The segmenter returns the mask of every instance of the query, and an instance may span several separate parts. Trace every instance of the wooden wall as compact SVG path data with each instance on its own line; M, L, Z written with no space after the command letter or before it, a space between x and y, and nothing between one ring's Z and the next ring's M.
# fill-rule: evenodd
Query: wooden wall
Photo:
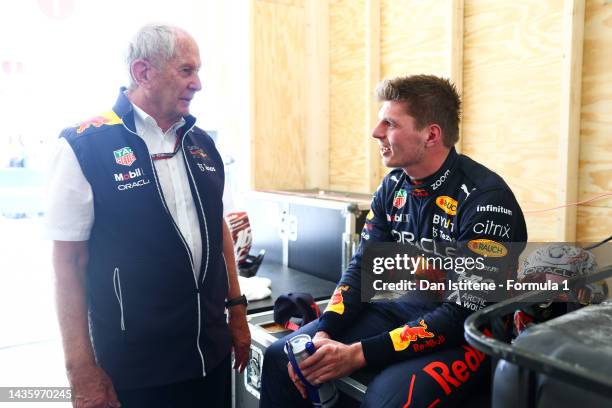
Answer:
M586 2L584 33L584 47L582 73L581 127L579 162L579 200L583 200L612 191L612 44L612 3L608 1L591 1ZM612 234L612 196L608 198L583 205L578 208L578 217L577 238L582 241L596 241Z
M495 0L320 0L291 1L253 0L254 76L253 160L254 188L318 188L367 193L372 192L384 174L376 146L369 136L379 107L372 94L375 85L381 78L418 73L431 73L451 78L463 93L463 116L460 150L501 174L514 190L527 216L530 240L600 240L612 232L612 201L610 197L581 206L542 212L533 211L575 202L612 191L612 74L612 2L601 0L519 0L505 3ZM327 147L327 154L308 152L311 145ZM313 40L312 30L326 33ZM317 52L311 52L313 41L317 41ZM308 124L318 115L318 125ZM318 64L325 68L319 71L311 69ZM313 116L312 105L319 110Z

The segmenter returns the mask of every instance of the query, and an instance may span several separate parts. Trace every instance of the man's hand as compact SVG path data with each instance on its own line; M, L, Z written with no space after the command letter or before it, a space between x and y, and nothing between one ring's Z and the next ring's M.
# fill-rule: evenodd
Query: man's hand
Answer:
M305 386L294 371L291 363L288 363L288 373L289 377L302 396L302 398L307 399L307 394ZM330 338L329 334L323 331L318 331L313 338L313 342L315 345L322 340L326 340ZM303 375L305 373L302 371ZM300 367L302 366L300 363Z
M317 385L335 379L344 377L361 368L366 365L364 354L360 342L348 345L327 338L315 337L313 342L317 350L314 354L303 361L300 365L300 369L307 380L311 383Z
M232 338L233 349L235 358L234 369L237 369L241 372L243 372L248 362L251 342L251 337L246 318L246 307L242 305L237 305L229 308L229 327Z
M288 373L289 377L302 396L302 398L306 399L307 395L305 387L297 375L294 371L292 366L290 362L289 362L287 368L288 366Z
M327 332L323 331L318 331L313 338L313 342L316 342L317 340L326 339L331 339L331 338Z
M110 379L101 367L94 365L87 365L85 366L68 370L68 378L72 388L73 398L73 407L78 408L119 408L121 405L118 399Z

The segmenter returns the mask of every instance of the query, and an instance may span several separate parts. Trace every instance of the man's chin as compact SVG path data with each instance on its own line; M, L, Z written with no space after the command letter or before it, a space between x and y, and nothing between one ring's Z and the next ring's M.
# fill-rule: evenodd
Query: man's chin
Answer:
M384 157L382 159L382 163L385 167L389 168L393 168L398 166L395 166L392 160Z

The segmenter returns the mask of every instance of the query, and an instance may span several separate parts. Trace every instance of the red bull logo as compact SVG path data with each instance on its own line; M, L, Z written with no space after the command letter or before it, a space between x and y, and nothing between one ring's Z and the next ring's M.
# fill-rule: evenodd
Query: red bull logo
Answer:
M466 351L462 359L458 359L454 361L449 365L441 361L433 361L424 367L423 371L436 381L440 386L446 395L452 394L453 388L457 389L469 379L472 373L476 373L480 367L485 358L485 354L470 346L464 345L463 347Z
M411 193L412 195L418 197L424 197L429 195L426 189L416 188L411 191Z
M203 159L207 158L208 156L202 149L195 146L190 146L189 149L190 153L195 157L199 157Z
M85 121L80 124L77 130L77 133L81 133L85 130L91 126L98 127L100 127L105 124L109 122L110 120L101 116L97 116L95 117Z
M75 131L79 134L83 132L87 129L92 126L98 128L104 125L110 125L119 124L123 122L121 120L112 110L101 115L94 117L83 122L77 125L77 130Z
M344 313L344 305L342 292L348 291L349 287L347 285L343 285L336 288L325 311L329 311L337 313L341 315Z
M408 325L395 329L389 333L394 346L395 351L401 351L406 349L411 343L421 339L433 338L435 334L426 330L428 327L424 320L421 320L418 326L412 327Z

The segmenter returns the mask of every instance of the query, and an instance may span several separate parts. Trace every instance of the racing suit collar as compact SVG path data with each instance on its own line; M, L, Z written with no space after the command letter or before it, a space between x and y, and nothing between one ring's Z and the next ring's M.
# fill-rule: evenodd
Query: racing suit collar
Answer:
M441 167L433 174L423 179L410 181L406 175L407 182L404 185L410 194L416 196L428 196L432 195L442 187L452 172L457 161L458 155L454 147L452 147L447 157Z

